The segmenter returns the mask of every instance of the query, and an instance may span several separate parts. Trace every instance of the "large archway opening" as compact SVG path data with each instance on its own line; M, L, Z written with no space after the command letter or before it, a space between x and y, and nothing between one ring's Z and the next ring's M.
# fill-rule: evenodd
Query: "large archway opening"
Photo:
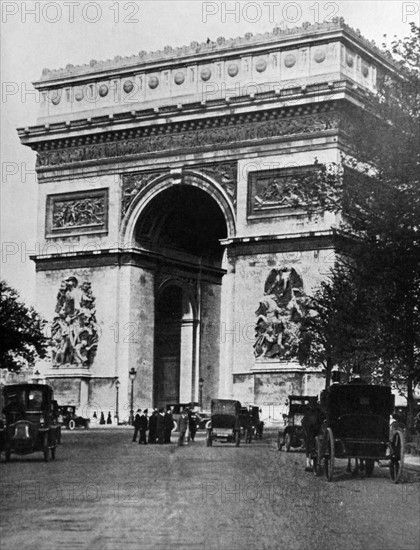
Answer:
M223 273L222 264L224 248L219 241L227 237L227 224L223 213L217 202L205 191L192 185L175 184L159 192L149 201L140 214L134 233L136 244L150 259L154 276L155 300L153 364L153 406L160 408L172 403L197 401L199 378L203 375L200 366L204 354L215 371L206 373L208 388L216 385L219 360L219 331L215 328L220 323L221 289Z

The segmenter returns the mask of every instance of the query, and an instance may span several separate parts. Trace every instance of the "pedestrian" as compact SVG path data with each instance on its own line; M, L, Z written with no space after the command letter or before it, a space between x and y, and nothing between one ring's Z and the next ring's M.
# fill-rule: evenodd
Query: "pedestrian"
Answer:
M101 413L100 420L99 424L102 425L106 424L105 423L105 419L103 411Z
M184 445L185 437L188 430L189 425L189 421L188 408L185 408L183 411L179 420L179 431L178 446L180 446Z
M172 412L170 407L168 407L165 416L165 424L164 443L166 444L170 444L171 442L171 434L174 427L174 423L172 415Z
M190 438L193 443L194 441L197 429L197 416L195 412L190 410L189 415L189 440Z
M140 427L140 415L141 411L142 410L138 409L135 416L133 423L134 428L134 432L132 442L136 442L138 433L139 433Z
M165 413L163 408L160 408L157 416L156 431L157 439L159 444L163 444L164 442L165 430Z
M148 410L146 408L140 416L139 423L140 438L139 436L139 444L147 444L146 435L146 434L148 427L148 421L147 414Z
M109 410L107 419L106 423L108 424L112 424L112 419L110 411Z
M154 409L154 410L149 420L149 433L148 440L149 444L155 444L156 442L157 417L158 413L157 409Z

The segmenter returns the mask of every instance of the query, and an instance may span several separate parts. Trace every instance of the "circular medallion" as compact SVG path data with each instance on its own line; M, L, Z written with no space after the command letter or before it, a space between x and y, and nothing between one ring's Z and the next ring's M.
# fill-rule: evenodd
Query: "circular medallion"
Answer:
M125 93L129 93L133 90L134 86L133 82L131 80L127 80L123 85L123 89Z
M349 67L353 67L354 63L354 60L353 55L352 55L349 53L347 53L346 58L346 62Z
M174 80L177 85L180 85L184 83L185 79L185 74L182 72L177 72L175 75Z
M296 58L294 54L288 53L290 54L287 54L284 60L284 63L287 68L290 68L294 66L296 62Z
M159 85L159 81L158 77L154 76L151 76L148 83L150 89L156 89L158 86Z
M364 77L367 77L369 73L369 68L363 61L362 64L362 68L361 66L362 73Z
M211 77L212 74L210 68L204 68L201 72L201 79L204 81L208 81Z
M84 96L83 91L84 90L80 89L76 91L75 96L76 101L80 102L83 98Z
M52 95L51 97L51 101L54 105L58 105L60 103L61 99L61 95L59 91L57 90L55 90Z
M234 77L238 74L239 70L239 69L237 64L230 64L228 68L228 72L229 76Z
M109 90L107 85L106 84L102 84L101 86L100 84L99 90L98 92L100 97L105 97L108 93Z
M316 49L314 55L314 59L317 63L321 63L325 60L326 56L325 50L321 49Z
M265 59L259 59L256 64L255 67L257 72L261 73L265 71L267 67L267 63Z

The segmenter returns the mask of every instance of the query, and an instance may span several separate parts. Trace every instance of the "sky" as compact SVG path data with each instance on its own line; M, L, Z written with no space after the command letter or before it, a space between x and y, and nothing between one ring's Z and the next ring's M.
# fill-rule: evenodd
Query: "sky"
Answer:
M89 63L91 59L100 60L162 49L167 45L176 47L223 36L227 38L270 31L276 26L295 27L307 21L312 23L343 16L347 23L380 46L384 41L391 42L395 36L400 38L409 34L409 21L419 24L419 2L386 0L376 1L313 1L210 1L192 0L92 1L82 0L31 2L1 0L1 185L0 189L1 237L0 276L18 290L25 301L35 304L35 265L28 257L40 250L36 240L37 186L35 168L35 153L20 144L15 128L35 125L38 114L39 98L31 83L39 79L43 68L58 69L70 63L74 65Z

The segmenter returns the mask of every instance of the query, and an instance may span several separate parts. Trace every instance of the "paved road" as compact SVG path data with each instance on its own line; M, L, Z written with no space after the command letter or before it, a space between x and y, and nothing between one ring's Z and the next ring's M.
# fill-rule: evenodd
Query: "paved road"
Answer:
M65 432L55 462L44 463L40 454L14 458L10 464L1 463L1 550L67 550L144 550L198 549L209 550L304 549L317 550L340 549L403 550L420 548L420 475L412 471L403 485L394 485L389 481L387 469L377 467L372 478L349 478L343 462L337 464L335 481L331 483L304 472L304 459L301 453L285 453L276 451L274 435L266 434L263 440L239 447L219 444L206 449L203 433L194 444L180 448L173 444L141 446L131 443L131 431L125 429L93 430Z

